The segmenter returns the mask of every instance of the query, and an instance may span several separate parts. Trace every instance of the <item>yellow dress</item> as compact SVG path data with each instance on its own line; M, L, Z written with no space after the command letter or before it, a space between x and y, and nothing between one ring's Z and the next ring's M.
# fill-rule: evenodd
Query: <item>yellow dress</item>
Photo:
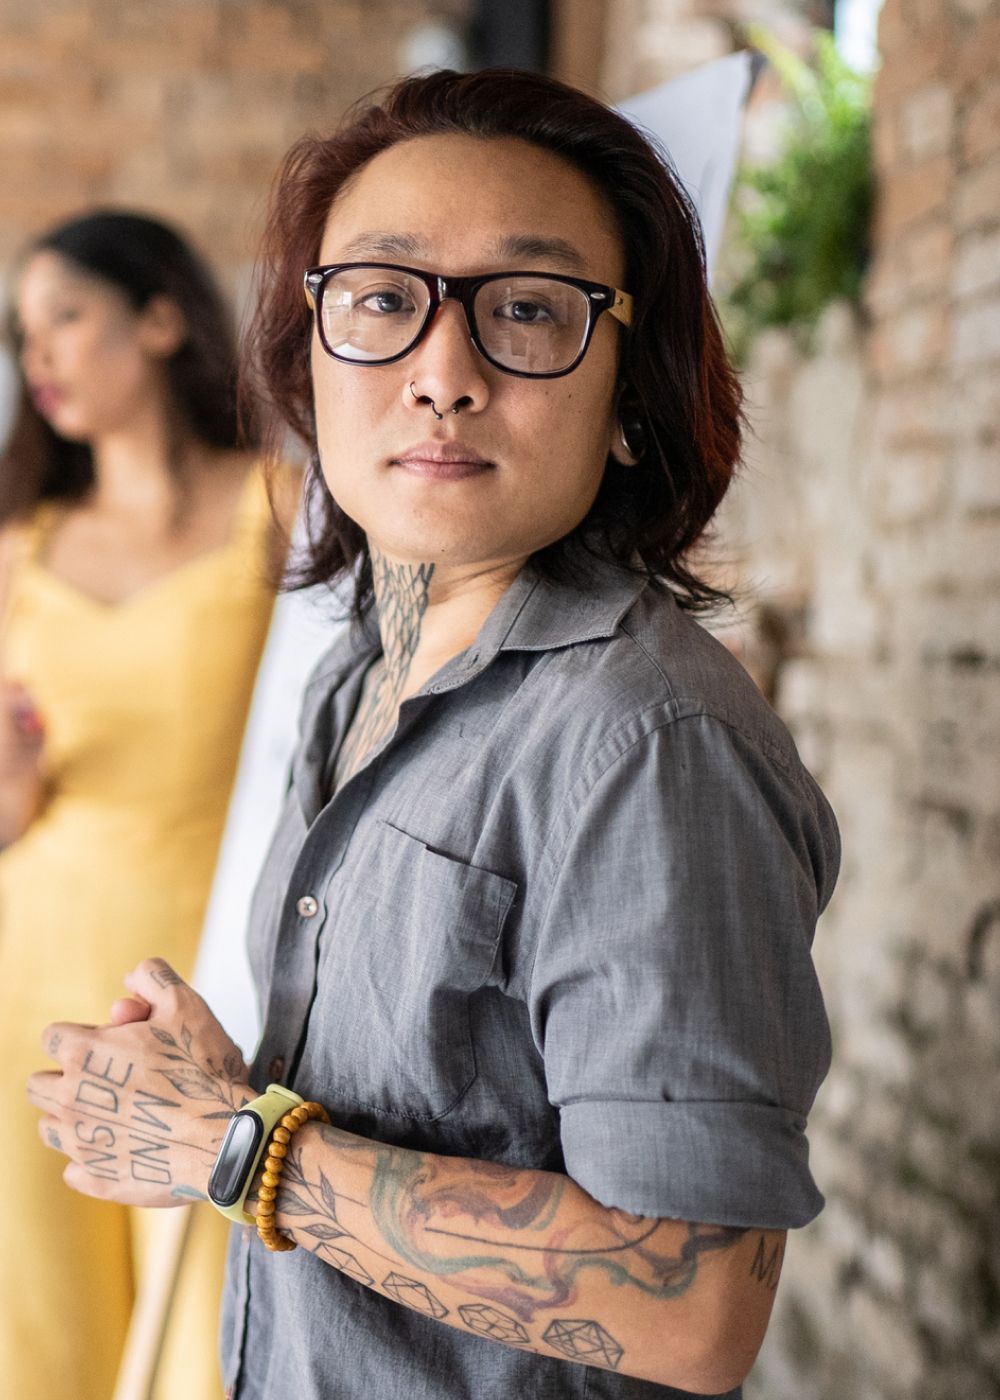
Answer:
M45 721L49 801L25 835L0 854L0 1056L5 1086L3 1122L5 1207L0 1249L0 1391L19 1400L111 1400L142 1258L156 1248L156 1231L172 1212L130 1209L80 1196L60 1180L65 1159L40 1144L37 1111L27 1102L23 1085L30 1071L47 1066L38 1046L41 1029L53 1019L105 1023L125 973L146 955L163 955L186 976L192 969L256 670L274 601L265 566L269 508L258 472L247 479L229 544L197 557L118 605L97 603L47 570L39 557L51 516L44 507L16 544L0 641L3 674L26 684ZM216 1332L227 1223L207 1207L196 1207L154 1393L158 1400L220 1400Z

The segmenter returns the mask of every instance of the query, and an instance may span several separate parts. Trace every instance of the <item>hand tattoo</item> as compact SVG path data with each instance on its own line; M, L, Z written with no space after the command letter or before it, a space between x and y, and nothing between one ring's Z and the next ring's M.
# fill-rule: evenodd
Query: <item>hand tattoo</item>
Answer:
M158 961L156 966L150 970L150 976L155 983L164 988L183 984L183 980L165 961Z

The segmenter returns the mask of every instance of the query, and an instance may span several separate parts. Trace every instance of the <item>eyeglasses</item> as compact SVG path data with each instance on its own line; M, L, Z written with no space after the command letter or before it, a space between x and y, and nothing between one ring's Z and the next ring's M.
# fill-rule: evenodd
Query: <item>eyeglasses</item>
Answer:
M627 327L632 319L632 296L610 286L569 276L528 272L504 272L478 276L449 277L388 263L352 263L317 266L305 272L305 297L314 311L322 348L336 360L354 364L385 365L409 355L426 333L438 308L447 297L461 302L474 345L488 362L508 374L549 379L570 373L584 358L599 316L606 311Z

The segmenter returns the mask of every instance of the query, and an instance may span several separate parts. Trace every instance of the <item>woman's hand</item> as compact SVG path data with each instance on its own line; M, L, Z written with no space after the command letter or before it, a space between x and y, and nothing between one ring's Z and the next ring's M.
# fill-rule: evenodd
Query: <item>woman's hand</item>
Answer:
M23 834L40 806L43 792L42 755L44 744L44 724L29 692L17 681L0 680L0 846L9 844Z
M63 1179L83 1194L133 1205L170 1206L206 1196L207 1182L230 1116L254 1096L242 1056L203 1000L162 959L148 959L124 979L131 996L114 1003L111 1025L99 1027L57 1022L43 1031L42 1048L62 1069L38 1072L29 1079L28 1097L44 1113L39 1130L45 1144L71 1158Z

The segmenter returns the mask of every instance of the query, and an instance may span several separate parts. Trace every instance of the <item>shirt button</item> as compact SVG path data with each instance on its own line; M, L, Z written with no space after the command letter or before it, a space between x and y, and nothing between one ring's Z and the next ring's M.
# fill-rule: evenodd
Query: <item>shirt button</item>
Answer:
M280 1056L276 1056L270 1062L268 1068L268 1076L272 1081L276 1081L280 1080L284 1072L286 1063L284 1057Z
M299 915L304 918L311 918L317 914L319 907L317 900L311 895L303 895L297 902L296 908Z

